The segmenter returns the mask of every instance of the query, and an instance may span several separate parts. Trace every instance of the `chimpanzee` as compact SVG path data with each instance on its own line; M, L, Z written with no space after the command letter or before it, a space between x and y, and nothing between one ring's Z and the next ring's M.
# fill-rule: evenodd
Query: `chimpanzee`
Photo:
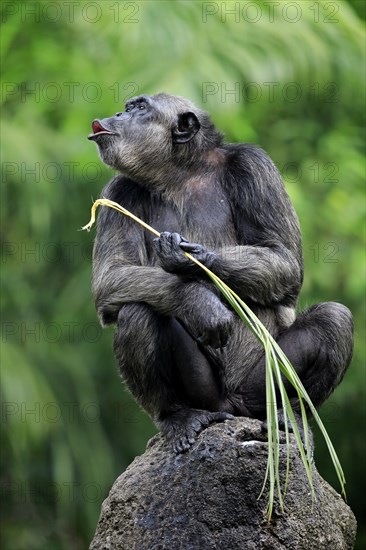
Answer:
M94 120L89 138L97 143L102 161L119 172L103 190L102 196L119 203L162 233L158 239L134 221L110 208L102 207L98 217L93 264L93 289L96 306L102 325L115 324L114 350L123 377L133 395L172 443L176 452L182 452L192 445L198 433L211 422L238 416L265 418L266 406L264 349L220 294L204 271L186 257L186 250L220 277L248 304L276 340L294 366L315 406L322 404L341 380L350 362L353 346L353 324L350 310L337 302L328 302L314 305L296 317L295 308L303 278L301 236L297 217L276 167L264 151L250 144L227 144L206 113L186 99L164 93L149 96L142 95L127 101L125 111L108 118ZM287 384L295 411L299 405Z

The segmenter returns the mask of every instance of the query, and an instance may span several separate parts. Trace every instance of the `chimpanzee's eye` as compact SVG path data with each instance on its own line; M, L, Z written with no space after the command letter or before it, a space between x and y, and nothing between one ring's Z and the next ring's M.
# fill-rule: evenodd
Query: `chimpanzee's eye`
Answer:
M144 110L146 108L144 104L140 104L139 106L139 110Z

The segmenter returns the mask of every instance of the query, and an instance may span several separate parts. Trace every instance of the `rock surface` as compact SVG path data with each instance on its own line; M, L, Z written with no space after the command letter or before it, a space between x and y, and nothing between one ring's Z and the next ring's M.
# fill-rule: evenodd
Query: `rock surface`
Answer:
M337 550L353 550L356 531L356 521L352 512L339 495L319 475L313 466L314 486L317 498L313 504L302 463L293 441L291 441L291 465L289 482L283 514L276 504L270 525L266 518L267 492L258 500L266 469L267 455L266 435L261 432L261 421L244 418L237 418L221 424L212 425L201 433L190 451L176 456L161 435L157 435L149 442L146 452L135 460L116 481L103 505L95 535L90 550L177 550L241 549L250 550L270 549ZM281 464L285 472L285 452L281 445Z

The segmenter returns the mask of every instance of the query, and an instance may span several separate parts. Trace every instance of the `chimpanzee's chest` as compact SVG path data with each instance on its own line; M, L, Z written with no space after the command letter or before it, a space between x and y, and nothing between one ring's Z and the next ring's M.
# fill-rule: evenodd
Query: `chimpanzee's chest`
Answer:
M196 242L210 248L218 248L225 245L233 245L237 242L234 222L230 205L228 199L221 188L213 188L207 185L191 186L189 193L182 195L181 200L175 202L167 200L153 201L152 207L149 213L150 224L160 232L166 231L179 233L191 242Z

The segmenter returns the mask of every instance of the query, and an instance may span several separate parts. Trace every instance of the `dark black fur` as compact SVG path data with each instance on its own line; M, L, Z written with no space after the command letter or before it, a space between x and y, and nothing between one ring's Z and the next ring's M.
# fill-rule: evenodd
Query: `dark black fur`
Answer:
M318 304L296 317L295 308L303 277L301 241L298 219L276 168L264 151L249 144L224 144L208 115L183 98L160 94L135 98L127 103L125 112L93 123L94 134L89 137L97 142L102 160L121 172L104 189L102 196L117 202L163 233L159 240L135 222L113 210L102 207L98 220L94 254L93 287L97 310L104 324L117 323L114 347L123 377L133 394L179 451L187 449L200 431L212 421L223 420L231 414L265 418L265 374L263 348L232 311L202 270L186 258L182 249L189 251L221 278L245 300L280 344L299 374L314 404L318 407L339 383L351 359L353 343L352 315L345 306L332 302Z

